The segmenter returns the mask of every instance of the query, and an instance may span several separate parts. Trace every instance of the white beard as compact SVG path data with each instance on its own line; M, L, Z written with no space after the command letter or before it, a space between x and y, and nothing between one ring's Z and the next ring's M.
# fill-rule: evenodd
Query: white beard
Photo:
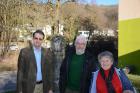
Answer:
M77 55L81 55L85 53L85 49L76 49L76 53Z

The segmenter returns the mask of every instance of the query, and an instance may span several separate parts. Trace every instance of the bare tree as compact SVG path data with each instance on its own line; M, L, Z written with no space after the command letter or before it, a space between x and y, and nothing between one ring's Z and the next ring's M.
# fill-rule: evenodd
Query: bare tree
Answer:
M118 8L116 7L114 8L106 9L105 11L105 15L107 19L106 27L110 28L114 30L117 30L118 28Z
M19 23L20 15L20 10L17 9L19 8L22 1L23 0L19 1L21 0L1 0L0 3L0 21L1 19L0 24L0 37L1 35L0 42L0 48L1 46L0 56L3 57L5 56L9 49L9 46L14 34L15 34L15 29L18 23Z

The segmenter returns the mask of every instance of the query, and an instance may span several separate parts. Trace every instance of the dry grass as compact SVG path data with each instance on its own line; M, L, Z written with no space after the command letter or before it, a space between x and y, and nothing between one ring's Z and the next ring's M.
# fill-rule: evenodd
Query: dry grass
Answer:
M19 51L11 51L8 56L7 56L3 59L0 61L0 72L5 71L12 71L17 69L17 61L19 53Z
M20 50L16 51L10 51L8 55L3 59L1 60L0 58L0 72L5 71L13 71L17 70L17 64L19 53ZM23 48L27 46L28 46L28 42L18 42L18 46L21 48Z
M140 91L140 76L138 75L136 75L128 74L129 79L131 80L133 84L136 88L138 92L139 93Z

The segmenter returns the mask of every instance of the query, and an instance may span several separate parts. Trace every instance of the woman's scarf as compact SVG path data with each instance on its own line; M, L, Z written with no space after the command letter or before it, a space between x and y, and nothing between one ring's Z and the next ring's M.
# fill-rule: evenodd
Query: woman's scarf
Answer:
M115 93L115 90L112 83L112 79L114 72L114 67L112 66L109 72L108 77L106 77L103 69L102 68L100 69L101 75L105 81L107 87L108 93Z

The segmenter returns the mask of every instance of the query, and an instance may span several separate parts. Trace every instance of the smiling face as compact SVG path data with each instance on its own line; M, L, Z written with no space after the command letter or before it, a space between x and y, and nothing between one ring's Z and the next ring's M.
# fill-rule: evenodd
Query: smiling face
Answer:
M76 54L79 55L83 54L85 52L86 44L85 42L76 42L75 47L76 45Z
M101 57L101 59L99 61L102 68L102 69L106 70L110 69L113 64L113 62L109 56L105 56Z
M85 52L87 41L86 37L82 35L81 35L77 36L77 37L75 41L76 54L79 55L81 55L85 53Z

